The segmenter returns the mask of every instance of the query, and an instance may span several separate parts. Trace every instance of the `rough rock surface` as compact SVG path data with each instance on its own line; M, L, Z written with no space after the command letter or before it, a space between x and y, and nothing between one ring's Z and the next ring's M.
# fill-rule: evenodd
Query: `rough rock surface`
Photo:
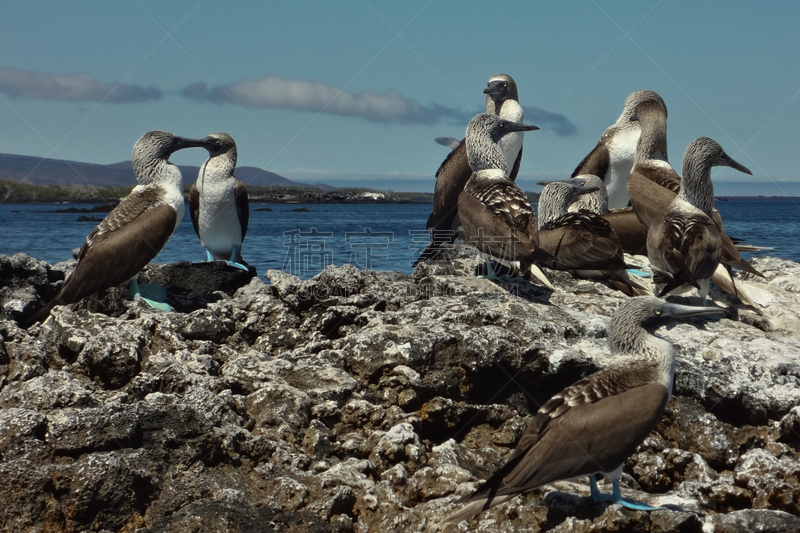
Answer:
M435 531L670 532L799 531L800 522L800 264L765 256L754 262L768 277L743 281L749 294L764 307L764 318L744 309L729 319L678 324L659 333L675 345L678 356L675 396L662 422L626 464L622 492L631 497L682 508L645 513L589 501L586 480L562 481L509 501L466 522L439 528L440 519L459 508L455 502L504 463L524 430L530 414L559 389L612 361L605 336L608 318L625 296L600 284L553 272L554 293L529 284L500 285L471 276L476 263L470 248L455 247L453 262L420 266L413 275L331 267L307 282L277 270L249 283L222 278L208 289L181 295L193 303L186 312L163 313L123 299L124 289L111 289L72 309L58 306L47 323L24 330L16 323L55 292L72 264L48 265L21 254L0 261L0 529L11 531L198 531L431 532ZM148 268L144 274L163 281L186 279L187 267L178 264ZM711 293L726 304L728 295Z

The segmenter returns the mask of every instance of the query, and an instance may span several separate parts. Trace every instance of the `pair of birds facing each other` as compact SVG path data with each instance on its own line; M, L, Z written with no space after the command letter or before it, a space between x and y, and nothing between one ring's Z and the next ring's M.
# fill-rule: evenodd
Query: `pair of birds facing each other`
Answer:
M419 263L435 258L444 244L452 244L456 239L456 229L461 225L458 209L458 200L474 170L470 165L465 138L460 140L438 138L437 142L444 142L453 148L437 170L432 210L428 218L426 225L432 240L412 265L416 267ZM514 79L506 74L498 74L489 78L487 85L483 92L486 96L486 113L493 114L510 121L521 123L524 117L523 109L520 105L517 85ZM507 178L514 181L520 168L523 144L523 131L514 131L504 136L499 144L506 161L505 165Z
M246 219L241 226L240 233L232 232L229 249L219 245L221 240L215 230L220 209L212 216L203 215L204 207L209 203L202 200L202 191L212 190L212 199L226 198L231 195L219 194L220 186L208 186L213 182L234 180L232 172L236 159L235 144L229 134L217 133L202 139L192 139L176 136L162 129L144 133L135 143L133 151L133 167L138 184L104 219L88 236L79 251L75 269L55 296L28 319L31 324L47 319L54 306L74 304L86 297L130 280L130 297L143 299L155 309L169 310L164 289L157 286L139 287L136 277L141 269L159 253L181 221L185 211L181 171L168 160L175 151L193 147L204 147L209 153L209 159L200 170L199 187L193 185L192 218L202 243L208 227L212 227L210 242L229 257L235 249L240 259L241 242L246 230Z
M725 314L722 308L688 306L669 303L651 296L641 296L625 300L613 314L608 325L608 340L611 351L617 358L606 367L574 383L555 395L538 410L507 462L471 495L458 500L466 506L444 519L443 524L458 523L501 503L555 481L589 476L591 497L595 501L612 501L633 509L650 510L659 509L621 496L619 481L625 461L648 436L661 419L672 394L676 362L672 343L654 334L657 328L672 320ZM597 487L596 474L612 478L613 494L601 494Z

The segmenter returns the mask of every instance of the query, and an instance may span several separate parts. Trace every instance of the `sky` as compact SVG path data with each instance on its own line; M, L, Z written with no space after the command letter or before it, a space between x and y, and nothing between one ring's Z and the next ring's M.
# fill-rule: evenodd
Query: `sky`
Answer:
M407 191L433 191L435 171L449 150L433 142L439 136L463 137L469 118L485 108L483 91L490 76L505 72L516 79L527 122L542 128L526 135L519 181L525 190L538 191L536 180L565 179L619 115L626 96L635 90L652 89L663 97L669 109L668 140L670 162L679 170L685 148L695 138L706 135L718 141L730 156L754 171L752 178L725 167L713 171L716 195L800 195L800 175L795 168L800 118L800 31L800 2L656 1L477 2L346 0L334 2L89 1L75 2L25 0L5 4L0 22L0 152L104 164L130 160L133 144L146 130L163 129L191 138L219 131L229 132L238 143L239 165L260 167L301 182ZM207 154L199 149L179 152L171 159L178 164L201 165Z

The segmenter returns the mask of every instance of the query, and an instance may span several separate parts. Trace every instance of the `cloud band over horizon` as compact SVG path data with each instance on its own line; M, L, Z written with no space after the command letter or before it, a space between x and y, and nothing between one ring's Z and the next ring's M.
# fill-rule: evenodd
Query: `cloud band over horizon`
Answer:
M434 124L443 120L449 123L466 125L477 112L469 112L436 104L424 106L392 89L380 94L369 91L355 93L322 81L290 79L274 76L268 76L259 80L249 79L234 83L209 88L204 82L198 82L185 87L181 92L183 97L200 102L225 103L235 103L244 107L285 109L301 112L325 113L362 119L374 122L398 123ZM574 136L578 128L564 115L549 113L537 107L525 107L531 118L526 117L527 122L552 126L552 132L559 136Z
M106 83L86 74L53 74L41 72L32 72L10 67L0 68L0 92L12 98L22 98L71 102L84 102L88 101L114 103L130 103L162 99L163 91L153 87L148 88L124 83Z

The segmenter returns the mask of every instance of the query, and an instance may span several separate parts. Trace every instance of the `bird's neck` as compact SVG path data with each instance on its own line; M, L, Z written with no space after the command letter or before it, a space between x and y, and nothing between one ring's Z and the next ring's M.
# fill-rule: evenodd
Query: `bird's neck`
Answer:
M714 206L714 198L713 185L710 175L711 167L704 162L699 162L685 159L682 170L683 176L681 182L681 188L678 197L703 211L706 215L711 216Z
M551 222L568 211L570 198L570 195L560 190L552 191L553 186L545 188L539 199L538 208L538 221L539 229Z
M180 171L177 166L164 159L152 159L138 164L134 163L134 170L137 180L140 185L150 185L157 184L167 187L180 189L182 185L182 177Z
M634 164L650 160L660 160L668 163L667 147L666 124L658 121L656 123L643 127L637 144L636 153Z
M649 332L638 324L630 324L626 327L618 326L609 332L609 342L613 354L630 357L640 361L643 360L651 362L657 369L657 381L666 387L671 394L673 385L675 368L675 354L672 344L668 341Z
M508 168L505 156L499 145L487 138L482 137L476 140L468 138L466 143L469 166L473 172L489 169L497 169L502 170L507 176L508 172Z

